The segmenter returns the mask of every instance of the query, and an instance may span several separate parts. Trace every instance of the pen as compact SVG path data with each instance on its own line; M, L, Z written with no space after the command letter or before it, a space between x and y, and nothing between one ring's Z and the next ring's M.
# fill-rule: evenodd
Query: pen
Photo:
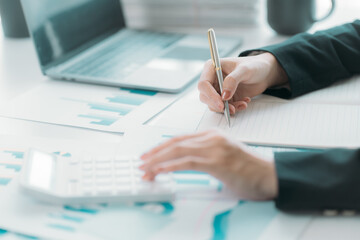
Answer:
M214 65L221 93L223 92L223 77L220 59L216 40L215 32L212 28L208 30L208 38L210 47L210 51L213 64ZM224 114L226 119L229 126L230 127L231 126L230 121L230 117L229 106L228 101L224 101L225 109Z

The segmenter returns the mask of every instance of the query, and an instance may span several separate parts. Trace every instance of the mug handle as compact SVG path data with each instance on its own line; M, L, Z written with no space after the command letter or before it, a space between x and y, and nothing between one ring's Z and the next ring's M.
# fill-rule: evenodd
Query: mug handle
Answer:
M335 0L331 0L332 6L329 12L328 13L328 14L321 18L317 19L315 17L313 18L313 22L316 22L325 20L327 18L334 12L335 8Z

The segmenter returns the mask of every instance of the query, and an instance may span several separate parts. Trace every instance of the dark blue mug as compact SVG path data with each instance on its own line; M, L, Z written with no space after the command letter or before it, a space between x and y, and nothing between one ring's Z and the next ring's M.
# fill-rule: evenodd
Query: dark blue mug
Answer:
M321 21L329 17L333 12L335 8L335 0L331 0L332 5L330 10L327 15L323 17L318 19L315 17L316 13L316 0L267 0L267 10L268 16L267 16L269 25L274 29L277 33L287 35L291 35L306 31L316 22Z
M0 0L0 15L4 33L6 37L15 38L20 38L29 37L29 34L25 20L21 5L20 0Z

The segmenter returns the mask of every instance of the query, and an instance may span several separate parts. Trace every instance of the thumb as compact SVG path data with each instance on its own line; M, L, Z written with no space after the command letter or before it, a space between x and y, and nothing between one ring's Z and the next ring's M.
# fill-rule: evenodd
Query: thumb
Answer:
M242 80L242 76L241 71L240 69L236 69L229 74L228 74L226 78L224 79L222 96L223 100L229 100L232 98L236 91L239 84Z

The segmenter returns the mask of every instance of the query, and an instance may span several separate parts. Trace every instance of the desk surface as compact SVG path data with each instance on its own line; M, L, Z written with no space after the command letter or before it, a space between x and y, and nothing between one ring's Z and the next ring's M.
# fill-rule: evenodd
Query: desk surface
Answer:
M0 101L3 103L33 88L47 80L41 73L32 43L30 39L6 39L0 33ZM11 119L4 118L0 118L0 135L32 136L78 140L95 139L106 142L118 142L122 139L120 135L113 134L62 126L57 126L48 124ZM218 33L231 34L244 39L244 44L241 49L247 49L269 44L276 43L287 38L283 36L279 36L268 27L265 20L265 14L261 13L262 19L258 27L254 28L238 28L217 30ZM310 32L351 21L359 17L360 3L352 0L342 0L337 2L337 7L334 14L328 20L314 25ZM185 29L185 31L194 32L204 31L206 29ZM235 57L240 49L232 55Z
M48 79L41 74L34 48L30 39L7 39L0 33L0 101L3 103L33 88ZM70 127L54 126L42 123L34 123L17 120L11 120L0 118L0 133L4 134L19 135L34 135L46 137L69 138L74 139L74 137L78 139L94 137L109 141L114 141L119 138L113 134L102 133L91 131L87 131ZM231 34L237 37L242 37L244 41L243 47L232 54L235 56L242 50L258 47L283 41L286 37L278 35L270 29L266 22L265 6L261 10L259 25L258 27L244 28L217 29L217 32L225 34ZM325 21L315 24L310 31L311 32L321 29L325 29L332 26L352 21L357 18L360 7L360 3L349 0L337 1L337 6L333 15ZM205 32L206 29L180 29L180 31L193 32ZM321 12L326 12L326 8L328 1L320 1ZM263 6L266 0L261 0Z

